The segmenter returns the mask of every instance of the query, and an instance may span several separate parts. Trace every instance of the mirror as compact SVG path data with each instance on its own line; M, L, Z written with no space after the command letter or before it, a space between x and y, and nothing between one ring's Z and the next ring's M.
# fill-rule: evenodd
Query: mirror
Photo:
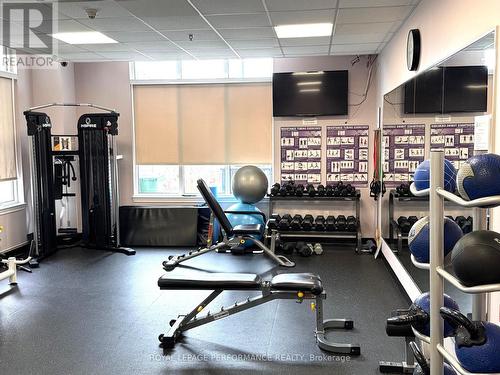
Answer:
M463 161L476 153L487 151L490 140L487 132L479 134L474 125L491 123L494 66L495 62L495 36L492 32L439 64L419 74L384 96L382 129L384 160L383 166L384 180L387 191L382 201L382 233L384 240L383 253L397 278L412 300L419 294L429 290L429 272L416 268L411 261L410 254L407 244L407 234L414 222L428 213L429 201L427 197L405 197L405 191L400 188L401 184L411 183L414 171L422 160L430 158L430 149L444 149L446 158L458 169ZM472 230L472 209L466 209L446 202L446 215L453 218L465 232ZM445 283L445 292L458 302L462 311L466 313L472 312L472 301L470 296L455 289L449 283Z

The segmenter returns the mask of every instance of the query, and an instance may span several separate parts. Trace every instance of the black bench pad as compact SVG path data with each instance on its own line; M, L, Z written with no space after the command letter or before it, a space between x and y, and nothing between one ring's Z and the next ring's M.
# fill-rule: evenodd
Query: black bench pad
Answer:
M263 233L264 227L262 224L244 224L242 225L237 225L233 227L233 234L236 235L250 235L255 234L259 235Z
M261 277L255 274L245 273L213 273L191 272L192 273L175 274L169 273L162 276L158 281L158 286L164 290L176 289L185 290L212 290L216 289L231 290L257 290L261 289L262 281ZM308 292L317 295L321 294L323 290L322 284L318 275L307 273L289 273L275 276L270 280L271 290L288 291L297 291Z

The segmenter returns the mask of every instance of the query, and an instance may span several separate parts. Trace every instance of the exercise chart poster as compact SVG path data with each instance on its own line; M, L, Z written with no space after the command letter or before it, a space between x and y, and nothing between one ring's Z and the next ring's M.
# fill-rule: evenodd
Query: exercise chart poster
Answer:
M406 182L412 181L414 173L419 164L425 159L425 124L396 124L392 125L384 125L383 132L384 166L383 164L384 182L387 187L394 187Z
M439 149L443 149L445 154L445 158L452 162L457 170L469 157L474 155L474 123L449 123L447 124L431 124L431 150Z
M361 125L342 125L338 126L327 126L326 158L327 164L327 183L341 181L357 187L366 187L368 183L368 155L369 133L369 126Z
M300 184L317 184L321 183L321 146L322 142L321 127L282 127L280 136L281 152L281 182L291 179Z

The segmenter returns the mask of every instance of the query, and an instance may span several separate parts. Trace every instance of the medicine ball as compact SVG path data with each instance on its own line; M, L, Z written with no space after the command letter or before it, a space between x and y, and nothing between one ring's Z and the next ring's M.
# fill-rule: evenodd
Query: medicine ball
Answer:
M469 233L464 236L455 244L451 257L454 271L458 279L466 286L471 286L500 283L500 234L493 231L480 230Z
M430 367L429 362L415 342L411 341L409 345L414 355L417 364L414 369L413 375L430 375ZM447 363L443 363L443 375L457 375L456 371L449 365Z
M430 232L429 217L425 216L417 221L411 228L408 235L408 244L410 252L412 253L417 261L421 263L429 263L430 259L429 232ZM452 220L446 217L444 219L444 244L443 248L444 252L444 256L446 256L450 253L457 242L463 235L461 228Z
M415 171L414 176L414 181L415 187L417 191L426 189L430 187L430 160L426 160L419 164L419 165ZM453 164L453 163L445 159L444 162L444 189L450 192L455 192L456 188L456 179L457 173Z
M472 373L500 373L500 326L493 323L482 321L472 321L458 311L448 308L440 308L440 314L445 320L454 326L456 330L455 337L455 353L461 365L468 371Z
M473 200L479 198L496 195L500 195L500 156L495 154L484 154L471 157L460 167L457 176L457 185L459 194L466 200Z
M264 172L258 167L251 165L247 165L238 169L233 178L232 185L233 193L236 198L242 202L250 204L256 203L263 199L266 194L268 187L268 179Z

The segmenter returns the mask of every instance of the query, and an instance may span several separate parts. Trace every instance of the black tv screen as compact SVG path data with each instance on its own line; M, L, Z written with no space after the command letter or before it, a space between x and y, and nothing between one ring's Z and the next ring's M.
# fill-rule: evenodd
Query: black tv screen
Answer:
M433 114L438 113L442 114L466 112L487 112L488 70L486 66L452 66L450 67L440 67L432 69L419 75L415 78L405 84L404 114Z
M319 71L311 72L273 73L273 115L276 117L299 116L310 116L347 115L348 111L348 70L340 71Z

